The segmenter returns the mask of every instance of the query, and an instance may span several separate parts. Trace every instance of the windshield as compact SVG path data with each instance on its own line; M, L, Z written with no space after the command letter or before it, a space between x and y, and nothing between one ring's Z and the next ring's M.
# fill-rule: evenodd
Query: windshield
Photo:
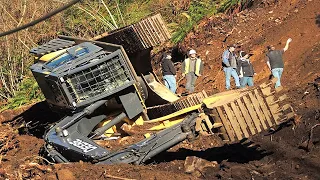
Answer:
M75 56L74 56L67 51L64 53L53 59L47 63L46 64L47 67L51 69L53 69L58 67L66 63L86 54L89 53L88 49L86 48L81 48L83 47L79 48L78 48L75 53Z

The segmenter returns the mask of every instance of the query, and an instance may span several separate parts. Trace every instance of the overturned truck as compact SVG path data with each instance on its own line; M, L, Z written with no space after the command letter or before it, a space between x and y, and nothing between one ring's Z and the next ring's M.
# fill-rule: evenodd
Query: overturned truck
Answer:
M37 61L31 66L31 70L48 103L53 110L64 114L64 118L50 128L44 136L47 155L55 162L72 162L80 160L95 163L109 164L116 163L126 163L141 164L162 152L185 140L193 140L200 135L208 135L217 134L223 141L231 143L254 135L291 119L296 115L290 105L282 103L286 96L281 94L280 89L275 89L272 81L250 88L219 93L209 96L204 91L192 94L185 97L178 97L161 84L152 71L150 56L151 48L168 40L170 36L160 15L155 15L130 26L98 36L90 40L61 36L31 50ZM138 126L149 131L142 140L117 150L110 150L96 143L97 139L108 141L130 135L130 129Z

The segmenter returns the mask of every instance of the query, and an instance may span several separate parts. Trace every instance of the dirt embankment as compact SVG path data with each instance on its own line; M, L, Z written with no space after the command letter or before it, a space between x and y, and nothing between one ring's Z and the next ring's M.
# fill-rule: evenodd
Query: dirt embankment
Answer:
M269 72L264 61L264 50L267 45L272 44L279 48L283 48L286 39L290 37L294 39L285 55L285 69L282 80L285 92L290 97L287 102L292 104L302 119L294 126L290 124L281 126L278 131L270 135L266 132L245 141L234 144L225 145L215 137L202 137L192 143L185 142L156 157L146 165L142 166L126 165L93 165L88 163L54 164L49 164L38 154L43 143L42 135L47 125L60 118L57 114L51 112L43 102L16 112L8 111L0 116L1 123L0 130L0 177L12 179L131 179L246 179L320 179L320 142L320 127L315 125L320 123L320 96L319 79L315 80L320 74L320 25L319 21L320 11L320 3L316 0L285 0L272 4L262 3L267 1L256 2L251 10L247 10L232 18L223 16L218 16L206 19L188 36L182 46L187 48L194 47L205 62L205 73L197 82L199 86L195 89L199 91L203 89L207 91L224 90L224 75L221 69L221 61L220 57L227 44L234 43L239 43L242 50L253 52L252 62L258 74L255 78L256 84L268 78ZM184 166L186 157L193 157L204 159L209 166L195 173L187 174ZM313 127L312 138L310 141L310 131ZM205 50L209 50L209 55L205 57ZM14 117L25 110L20 116Z

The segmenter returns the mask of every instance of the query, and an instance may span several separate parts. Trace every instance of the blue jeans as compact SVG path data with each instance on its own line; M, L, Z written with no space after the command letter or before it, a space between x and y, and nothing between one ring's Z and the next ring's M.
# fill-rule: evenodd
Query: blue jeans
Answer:
M168 89L170 89L171 92L175 93L176 91L176 80L174 75L164 75L163 77L165 85Z
M240 79L240 83L242 88L246 87L246 85L251 86L255 85L254 84L253 81L253 77L243 77Z
M277 81L275 85L276 88L280 86L281 86L281 81L280 80L283 72L283 68L276 68L272 69L272 74L276 79L277 77Z
M229 90L230 88L230 82L231 76L234 78L236 86L239 87L240 87L239 77L236 71L236 70L231 67L226 67L222 68L224 69L226 80L226 89Z

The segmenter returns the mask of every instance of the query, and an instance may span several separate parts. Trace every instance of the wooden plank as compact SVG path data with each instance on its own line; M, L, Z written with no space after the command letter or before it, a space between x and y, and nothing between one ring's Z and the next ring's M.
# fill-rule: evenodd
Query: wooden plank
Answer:
M248 94L253 104L253 106L257 114L259 119L260 119L260 122L263 128L264 129L266 130L267 128L267 124L266 126L265 119L266 119L263 113L261 112L260 107L260 106L257 100L252 93L253 92L249 92Z
M228 119L230 122L231 126L232 126L234 131L236 135L238 140L239 140L243 139L242 132L237 121L234 116L234 115L226 103L225 105L224 103L223 108L225 109Z
M239 110L239 109L234 102L231 102L231 107L235 116L236 116L236 120L237 120L243 133L246 138L250 137L249 136L249 134L247 130L247 125L244 120L242 116L240 115L241 113Z
M252 135L255 135L257 132L256 133L255 128L252 120L247 110L244 105L240 99L237 99L237 102L241 112L247 125L248 125L250 131Z
M258 131L258 133L262 131L260 126L260 122L254 109L252 106L252 104L245 95L244 97L243 95L243 99L247 108L249 111L249 113L253 121L255 126Z
M235 141L235 135L233 130L230 124L230 123L225 116L221 108L223 107L216 107L217 110L220 118L227 133L227 134L232 142Z
M266 119L268 123L269 127L271 127L275 124L272 122L271 115L271 114L267 106L266 105L264 100L260 95L257 89L256 90L255 88L254 93L258 101L258 103L259 103L263 113L264 113Z

